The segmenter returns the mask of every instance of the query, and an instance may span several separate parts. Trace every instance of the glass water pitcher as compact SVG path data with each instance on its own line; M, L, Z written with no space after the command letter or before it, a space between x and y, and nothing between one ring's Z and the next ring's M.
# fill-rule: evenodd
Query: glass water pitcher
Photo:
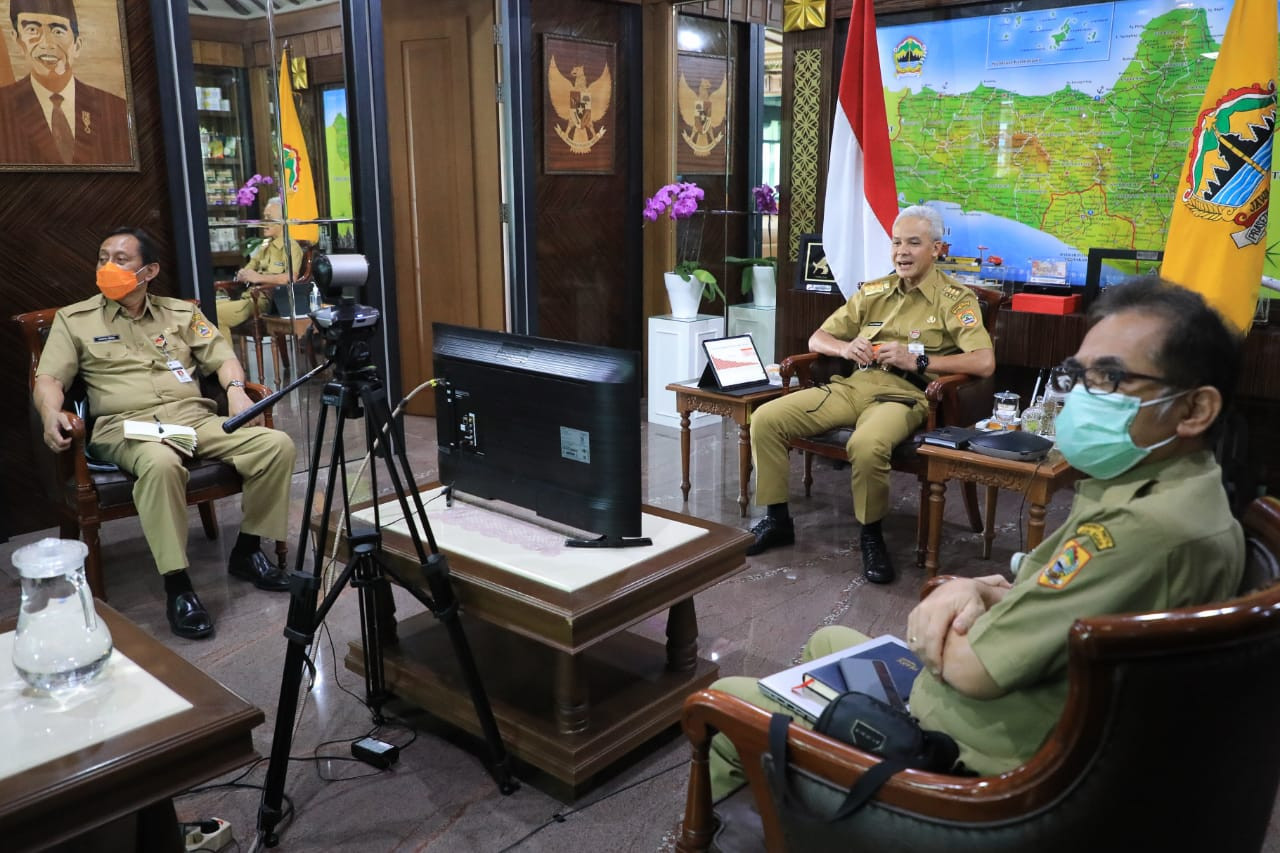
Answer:
M13 663L20 676L33 687L47 691L82 685L96 677L104 669L113 647L108 627L97 616L91 592L84 574L84 561L88 547L80 541L46 538L15 551L11 559L21 574L21 603L13 645Z

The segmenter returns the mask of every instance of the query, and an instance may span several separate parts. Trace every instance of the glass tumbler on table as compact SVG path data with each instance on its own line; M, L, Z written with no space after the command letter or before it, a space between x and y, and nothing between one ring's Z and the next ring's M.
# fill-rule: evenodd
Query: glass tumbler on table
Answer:
M1003 391L994 394L993 420L997 421L1003 428L1007 429L1011 428L1018 418L1020 395L1010 391Z

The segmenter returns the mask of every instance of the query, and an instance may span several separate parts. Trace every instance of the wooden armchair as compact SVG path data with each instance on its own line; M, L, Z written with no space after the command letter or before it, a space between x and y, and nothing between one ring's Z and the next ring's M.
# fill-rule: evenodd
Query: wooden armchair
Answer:
M1174 850L1257 851L1262 846L1280 782L1280 742L1273 723L1280 714L1280 617L1280 501L1267 496L1252 503L1244 516L1250 563L1241 590L1263 585L1227 603L1146 614L1109 616L1076 621L1069 638L1070 691L1061 720L1038 752L1025 765L996 777L959 777L909 770L896 774L863 809L834 824L817 822L780 808L767 783L769 713L726 694L703 690L686 700L682 725L693 746L686 815L676 850L788 850L820 853L827 850L1067 853L1082 850ZM793 725L788 736L791 791L812 813L832 814L848 788L880 758ZM737 817L737 834L714 827L707 762L710 738L720 730L738 747L750 783L716 807ZM758 810L758 830L740 818L751 804Z
M60 536L71 539L82 538L89 549L86 561L86 577L95 596L107 600L99 542L99 528L105 521L138 515L132 496L134 478L112 466L92 465L86 454L92 413L82 418L74 409L86 399L83 384L78 378L66 392L64 401L72 426L72 447L58 454L43 443L43 423L33 403L29 403L30 435L34 463L44 494L60 515ZM216 538L218 530L213 500L239 493L242 489L241 477L229 463L197 458L186 463L191 472L186 492L188 505L197 504L206 537ZM57 308L15 315L12 319L20 328L29 356L29 389L33 390L38 363ZM227 414L227 396L214 377L200 377L202 395L217 401L219 413ZM270 391L258 383L245 383L248 396L256 402L266 397ZM276 542L277 564L284 569L287 547L285 542ZM265 425L273 426L271 409L264 411Z
M995 380L962 374L947 374L939 377L925 389L929 407L927 419L920 432L947 425L970 426L990 414ZM852 361L814 353L787 356L779 365L784 387L791 391L826 383L836 376L849 376L857 366ZM919 507L917 525L917 566L923 566L927 547L927 500L926 465L916 453L917 443L914 436L896 446L891 456L891 469L915 474L920 484ZM796 438L791 441L791 447L804 453L804 483L806 497L811 493L813 456L817 455L843 463L848 463L846 446L853 431L853 427L841 427L817 435ZM1001 292L981 287L971 287L979 301L984 325L994 343L999 309L1005 298ZM965 483L963 489L964 500L971 529L976 532L983 530L975 484Z
M253 341L256 356L257 378L261 381L264 377L263 343L271 336L263 324L256 299L251 298L251 318L232 328L232 344L242 364L248 364L248 342ZM283 284L248 285L244 282L232 280L214 281L214 290L226 293L229 298L251 297L260 294L269 294ZM311 268L316 248L312 243L298 242L303 250L302 260L294 284L311 283ZM274 356L288 366L288 354L284 347L279 347Z

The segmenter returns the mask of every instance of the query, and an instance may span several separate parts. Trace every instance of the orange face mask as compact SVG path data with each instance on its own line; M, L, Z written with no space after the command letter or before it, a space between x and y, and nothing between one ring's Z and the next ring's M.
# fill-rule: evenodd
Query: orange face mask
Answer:
M101 292L109 299L118 301L126 296L140 284L137 277L137 273L124 269L112 262L107 262L97 269L96 278L97 285Z

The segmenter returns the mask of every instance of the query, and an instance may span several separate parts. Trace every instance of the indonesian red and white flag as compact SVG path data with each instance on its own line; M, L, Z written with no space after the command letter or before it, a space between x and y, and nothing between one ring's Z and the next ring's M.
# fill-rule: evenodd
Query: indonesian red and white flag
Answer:
M841 73L837 109L834 118L824 207L823 246L832 275L846 298L863 282L892 273L891 231L898 207L876 36L874 12L871 0L855 0Z

